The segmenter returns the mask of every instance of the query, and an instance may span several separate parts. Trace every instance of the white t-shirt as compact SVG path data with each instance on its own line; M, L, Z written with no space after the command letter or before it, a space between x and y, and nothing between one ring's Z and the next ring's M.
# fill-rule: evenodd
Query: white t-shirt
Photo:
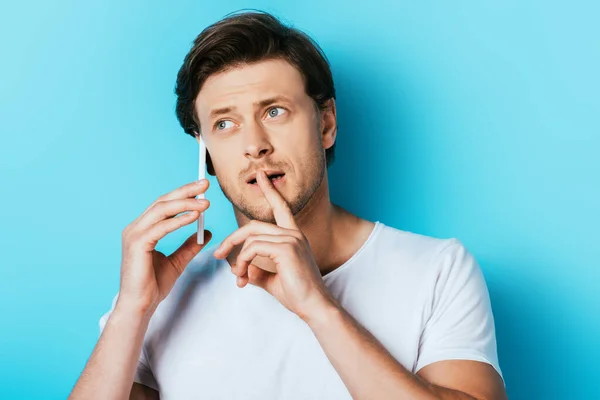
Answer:
M188 265L170 293L157 308L150 321L134 381L158 390L162 399L351 399L350 394L308 325L264 290L250 284L240 289L226 260L217 260L212 255L216 245L200 252ZM378 221L366 242L347 262L323 277L325 284L346 310L361 324L366 327L405 368L414 373L432 362L453 359L473 360L489 363L502 375L498 362L494 322L487 287L481 269L475 260L458 239L440 239L392 228ZM119 296L113 298L112 309L99 319L101 332Z

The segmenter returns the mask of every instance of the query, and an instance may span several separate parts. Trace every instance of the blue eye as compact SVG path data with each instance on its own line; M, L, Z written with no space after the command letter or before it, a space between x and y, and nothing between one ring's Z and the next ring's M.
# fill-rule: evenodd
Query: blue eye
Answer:
M274 107L270 109L269 108L268 114L270 118L273 118L278 116L287 111L284 108L280 107ZM278 112L277 110L281 110L283 112Z
M232 125L232 121L228 120L221 120L216 123L215 126L217 130L222 130L232 126L227 126L227 123L231 123Z

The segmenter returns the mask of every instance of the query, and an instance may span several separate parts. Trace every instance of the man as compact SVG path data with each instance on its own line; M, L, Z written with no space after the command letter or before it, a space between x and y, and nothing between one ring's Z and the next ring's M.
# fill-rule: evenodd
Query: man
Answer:
M207 189L209 182L192 183L165 194L124 230L120 290L113 300L112 309L100 318L101 337L72 393L71 399L159 398L188 399L505 399L504 386L497 358L494 324L487 288L479 266L460 241L423 236L361 219L329 201L327 167L333 159L337 129L334 85L328 63L317 45L301 32L283 25L268 13L247 13L230 16L202 31L186 57L177 78L177 116L188 135L201 135L208 149L207 167L232 205L239 228L218 245L203 251L193 234L169 258L154 249L157 242L169 232L194 221L208 206L208 201L193 198Z

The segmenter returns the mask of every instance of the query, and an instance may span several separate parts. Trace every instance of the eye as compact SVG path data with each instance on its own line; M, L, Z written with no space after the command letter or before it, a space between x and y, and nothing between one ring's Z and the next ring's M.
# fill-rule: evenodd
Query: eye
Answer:
M269 109L268 114L269 118L273 118L278 116L286 112L286 111L284 108L280 107L274 107ZM279 110L281 111L278 111Z
M223 130L228 128L232 126L227 124L233 124L233 122L229 120L220 120L215 124L215 128L218 130Z

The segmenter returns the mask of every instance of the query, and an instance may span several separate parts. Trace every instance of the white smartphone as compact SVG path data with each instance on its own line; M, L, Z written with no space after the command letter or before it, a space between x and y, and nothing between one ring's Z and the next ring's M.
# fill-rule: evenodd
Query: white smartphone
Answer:
M206 148L204 143L200 135L197 132L196 134L199 144L199 155L198 176L198 180L205 179L206 177L205 171L206 169ZM197 230L197 244L204 244L204 212L201 212L198 219ZM197 199L205 199L204 193L203 193L196 196Z

